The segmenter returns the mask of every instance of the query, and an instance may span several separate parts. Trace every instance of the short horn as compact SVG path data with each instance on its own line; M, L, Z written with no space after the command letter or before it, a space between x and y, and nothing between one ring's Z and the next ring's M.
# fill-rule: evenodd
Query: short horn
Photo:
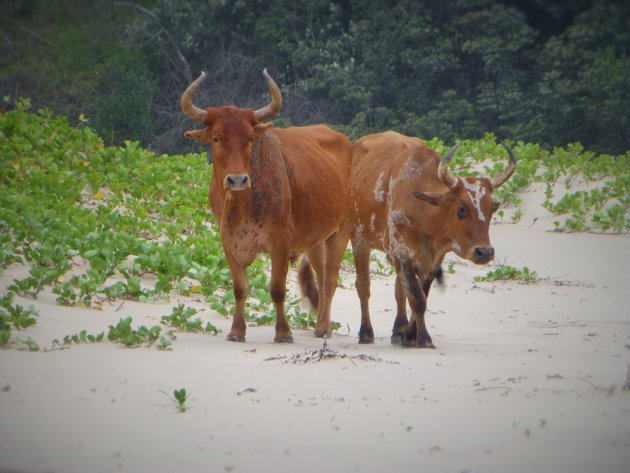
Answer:
M282 105L282 96L279 88L275 82L268 73L265 67L263 74L267 83L270 94L271 92L272 99L270 103L264 107L255 111L255 116L256 120L261 121L275 116L279 111Z
M493 188L497 188L503 184L511 177L514 172L516 168L516 159L513 152L510 148L505 142L501 141L501 143L506 149L508 153L509 157L509 162L506 168L499 174L491 179L491 183Z
M441 159L438 169L438 177L447 187L452 188L457 184L457 179L448 173L448 164L451 158L461 143L458 143L452 148L448 151L446 155Z
M192 98L196 93L206 76L206 72L201 72L200 76L190 84L181 97L180 102L181 110L190 117L200 122L204 122L207 115L206 111L195 106L192 102Z

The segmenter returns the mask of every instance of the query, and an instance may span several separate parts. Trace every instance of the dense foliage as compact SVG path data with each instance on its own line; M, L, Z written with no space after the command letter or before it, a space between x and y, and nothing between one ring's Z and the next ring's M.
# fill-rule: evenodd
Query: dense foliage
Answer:
M196 149L181 138L183 130L194 125L179 112L178 100L182 90L200 70L207 70L210 76L197 101L204 106L230 104L258 107L266 100L261 68L268 67L281 86L285 100L278 124L326 122L338 126L353 138L366 133L391 128L408 134L453 142L455 138L480 138L488 130L500 137L539 143L546 149L576 141L597 152L618 153L627 151L630 133L630 3L619 0L533 1L495 0L208 0L139 0L135 3L73 0L19 0L4 6L1 20L4 38L0 49L0 89L10 102L18 96L31 96L35 107L47 107L70 116L74 123L81 115L109 143L121 144L126 139L138 140L155 150L174 153Z

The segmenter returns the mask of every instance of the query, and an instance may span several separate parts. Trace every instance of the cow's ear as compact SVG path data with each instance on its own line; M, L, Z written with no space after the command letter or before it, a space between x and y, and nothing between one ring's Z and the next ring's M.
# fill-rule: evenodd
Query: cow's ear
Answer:
M273 125L270 123L259 123L254 126L254 131L257 136L261 135L269 129Z
M413 193L414 197L427 202L434 206L438 206L443 205L447 201L447 197L449 193L427 192L420 192L414 191Z
M208 130L209 129L206 128L202 129L191 130L184 133L184 136L200 142L210 142Z

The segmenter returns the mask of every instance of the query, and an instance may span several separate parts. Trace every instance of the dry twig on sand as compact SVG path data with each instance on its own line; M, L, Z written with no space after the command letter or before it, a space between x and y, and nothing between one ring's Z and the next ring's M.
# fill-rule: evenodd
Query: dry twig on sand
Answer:
M360 354L352 355L354 354L341 353L333 349L328 348L326 343L320 350L312 350L301 353L297 353L290 355L280 355L267 358L263 361L273 361L278 360L284 363L291 364L302 364L318 362L334 359L348 359L351 361L355 360L379 362L383 362L383 359L374 355ZM397 363L395 362L387 362L390 363Z

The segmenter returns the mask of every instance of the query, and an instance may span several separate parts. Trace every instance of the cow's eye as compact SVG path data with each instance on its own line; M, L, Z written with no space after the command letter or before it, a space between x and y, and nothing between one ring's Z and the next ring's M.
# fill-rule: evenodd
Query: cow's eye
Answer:
M214 143L218 143L219 142L219 138L217 136L213 136L212 138L212 142Z
M458 219L463 219L466 217L467 213L467 209L465 205L463 203L458 207L457 214Z

